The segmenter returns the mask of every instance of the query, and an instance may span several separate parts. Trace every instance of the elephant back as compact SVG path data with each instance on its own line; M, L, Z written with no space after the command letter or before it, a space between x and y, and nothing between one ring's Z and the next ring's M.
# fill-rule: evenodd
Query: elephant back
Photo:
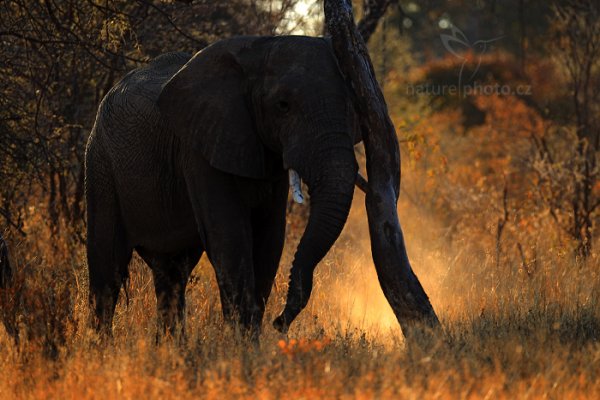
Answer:
M109 132L131 131L128 126L139 128L155 121L159 114L156 110L156 102L164 84L192 57L188 53L167 53L156 58L146 65L131 71L108 92L100 105L98 119L102 129Z
M156 102L164 84L192 57L188 53L167 53L156 58L146 65L130 72L110 90L103 100L99 108L94 134L102 147L107 150L113 166L118 166L117 170L126 170L134 174L142 174L147 171L147 166L137 162L135 155L145 153L157 145L156 141L161 139L157 132L161 128L160 115Z

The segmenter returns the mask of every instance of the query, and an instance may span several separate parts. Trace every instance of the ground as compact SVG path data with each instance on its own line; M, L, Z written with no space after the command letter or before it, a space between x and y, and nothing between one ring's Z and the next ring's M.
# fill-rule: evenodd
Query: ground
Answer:
M213 271L203 258L188 287L187 342L179 345L171 341L155 345L155 303L150 272L140 260L134 258L127 296L123 295L114 322L114 339L108 343L100 342L94 332L87 329L86 281L81 248L73 254L71 273L51 275L55 281L49 285L42 258L25 267L38 271L27 276L39 282L28 286L30 302L19 306L33 314L20 315L21 341L16 345L4 331L0 331L0 398L224 398L315 398L536 398L597 397L600 393L600 330L596 276L593 262L574 266L566 255L556 255L554 263L533 274L508 264L498 266L489 256L466 255L458 249L445 249L436 238L434 224L424 216L411 213L409 205L400 206L412 262L442 322L445 331L428 343L405 343L400 330L380 290L369 253L368 236L362 194L357 194L348 225L337 244L317 270L316 287L311 301L285 338L272 329L269 324L283 305L287 269L301 231L302 219L290 217L286 249L258 347L236 337L236 332L223 324ZM64 278L64 288L55 282ZM69 287L71 277L76 285Z

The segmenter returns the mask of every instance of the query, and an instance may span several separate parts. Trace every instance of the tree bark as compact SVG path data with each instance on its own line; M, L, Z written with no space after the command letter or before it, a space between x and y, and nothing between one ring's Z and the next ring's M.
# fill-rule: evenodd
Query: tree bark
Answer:
M368 179L368 188L366 196L366 203L372 254L381 287L399 322L405 336L409 337L423 328L439 328L439 321L424 290L410 265L397 212L397 203L400 185L400 155L398 142L393 124L388 114L386 103L375 76L373 67L365 43L357 30L353 18L351 0L325 0L325 22L331 35L334 51L346 80L353 92L353 102L361 120L361 126L365 148Z

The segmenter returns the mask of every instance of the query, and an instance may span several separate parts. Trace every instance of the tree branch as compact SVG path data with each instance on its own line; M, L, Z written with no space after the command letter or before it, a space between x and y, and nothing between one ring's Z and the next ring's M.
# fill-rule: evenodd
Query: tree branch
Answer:
M397 4L399 0L364 0L363 5L363 16L357 25L357 29L365 42L368 42L370 38L376 29L379 21L383 16L391 4Z

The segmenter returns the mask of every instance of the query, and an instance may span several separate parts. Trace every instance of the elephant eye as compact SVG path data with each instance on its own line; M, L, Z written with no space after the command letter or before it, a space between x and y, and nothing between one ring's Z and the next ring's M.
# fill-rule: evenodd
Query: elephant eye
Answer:
M289 103L288 102L284 100L280 100L277 104L278 108L282 113L286 113L289 111L290 107Z

